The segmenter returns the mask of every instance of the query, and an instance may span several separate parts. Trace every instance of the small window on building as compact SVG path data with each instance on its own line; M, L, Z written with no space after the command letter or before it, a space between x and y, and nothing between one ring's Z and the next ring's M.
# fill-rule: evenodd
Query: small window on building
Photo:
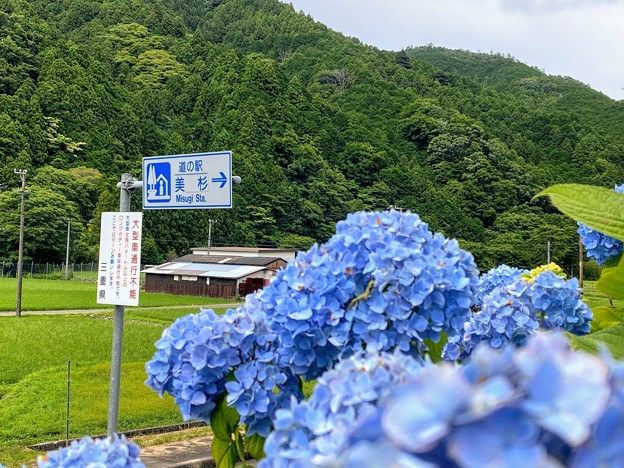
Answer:
M183 275L181 278L182 281L197 281L197 276L189 276Z
M174 275L174 281L179 281L179 275Z

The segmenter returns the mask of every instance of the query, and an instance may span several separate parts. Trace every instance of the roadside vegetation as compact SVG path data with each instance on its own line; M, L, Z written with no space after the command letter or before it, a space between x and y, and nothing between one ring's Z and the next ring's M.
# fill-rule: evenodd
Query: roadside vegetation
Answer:
M67 394L67 361L71 363L69 437L106 434L108 406L113 316L112 307L110 312L95 311L77 315L66 314L9 316L0 316L0 463L10 467L33 463L39 453L26 447L33 444L65 439ZM192 304L225 303L224 299L217 299L141 293L141 302L151 306L158 304L165 306L153 309L126 307L124 331L119 431L180 423L182 418L171 397L161 398L143 384L146 377L144 367L155 351L154 344L160 337L166 326L182 315L199 312L201 306ZM24 279L24 299L30 291L28 310L88 309L95 303L95 285L68 281ZM0 310L14 310L15 280L0 279ZM154 438L152 443L168 439Z

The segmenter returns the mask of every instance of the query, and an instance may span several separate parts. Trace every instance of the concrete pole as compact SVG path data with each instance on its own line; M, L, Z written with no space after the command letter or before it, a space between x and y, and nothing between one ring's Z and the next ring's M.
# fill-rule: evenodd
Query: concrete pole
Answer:
M124 305L114 305L114 311L113 332L112 343L111 366L109 398L108 419L107 435L111 437L117 432L118 426L120 391L121 364L122 358L122 348L124 317ZM129 212L130 210L131 191L129 189L129 180L132 176L126 172L121 175L120 192L120 213Z
M20 319L21 315L22 289L23 269L23 257L24 239L25 217L25 189L27 170L19 170L15 169L14 173L20 176L21 180L21 196L20 219L19 244L18 251L17 280L16 312L16 316Z
M584 281L583 260L584 256L583 249L583 245L582 243L581 236L579 236L579 279L579 286L582 290Z
M67 228L67 236L66 253L65 274L65 279L68 280L69 278L69 273L68 268L69 260L70 238L71 222L68 218L67 223L68 223Z
M547 264L549 264L551 263L550 258L551 246L551 242L549 239L547 242Z
M211 240L212 234L211 235L212 229L212 225L213 223L217 223L217 220L210 219L208 220L209 226L208 236L207 255L210 255L211 244Z

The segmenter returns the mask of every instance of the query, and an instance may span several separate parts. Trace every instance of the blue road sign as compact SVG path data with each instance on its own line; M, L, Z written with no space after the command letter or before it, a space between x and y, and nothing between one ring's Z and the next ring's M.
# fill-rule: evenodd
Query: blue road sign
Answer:
M232 152L224 152L204 153L149 157L143 158L143 209L183 209L232 208Z

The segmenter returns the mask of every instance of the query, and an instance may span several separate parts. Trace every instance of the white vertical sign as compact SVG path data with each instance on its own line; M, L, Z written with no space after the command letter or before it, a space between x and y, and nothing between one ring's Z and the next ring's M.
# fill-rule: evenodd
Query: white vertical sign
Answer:
M142 212L103 212L101 220L101 230L98 275L97 304L106 304L138 306L139 300L142 221Z

